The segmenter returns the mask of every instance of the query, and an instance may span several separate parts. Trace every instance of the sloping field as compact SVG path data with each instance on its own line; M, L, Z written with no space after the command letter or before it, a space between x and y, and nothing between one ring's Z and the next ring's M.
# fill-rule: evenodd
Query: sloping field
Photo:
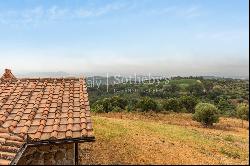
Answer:
M101 114L93 116L95 134L96 138L96 142L83 144L80 145L80 160L81 164L248 164L249 148L248 123L244 121L244 128L241 128L241 121L236 119L222 118L220 123L213 128L204 128L192 120L190 114L170 114L166 115L160 114L116 113L110 114Z

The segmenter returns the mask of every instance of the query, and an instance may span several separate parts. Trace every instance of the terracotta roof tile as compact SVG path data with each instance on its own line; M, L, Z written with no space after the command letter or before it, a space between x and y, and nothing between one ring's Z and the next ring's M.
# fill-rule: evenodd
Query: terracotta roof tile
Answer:
M51 136L51 133L47 132L49 133L45 132L41 134L41 138L39 139L44 140L49 140Z
M53 125L53 131L59 131L59 126L60 125L57 124ZM62 126L61 124L60 127ZM65 126L66 126L66 125L65 124Z
M75 132L73 131L72 133L74 138L81 137L81 133L77 131Z
M81 132L81 136L83 137L87 136L87 130L85 129L84 128Z
M72 138L73 134L72 136L72 131L70 130L65 132L67 133L65 135L67 139Z
M66 132L58 132L58 139L62 139L66 137Z
M39 126L40 122L40 119L35 119L33 120L31 125L38 126Z
M58 127L58 131L62 132L66 132L67 130L67 125L61 125Z
M51 134L51 135L50 139L53 140L58 139L58 132L57 131L53 131Z
M77 117L72 119L75 119L73 120L75 124L76 123L80 124L80 118Z
M68 116L68 114L64 112L62 113L61 114L61 118L67 118Z
M86 123L80 123L82 129L86 129L87 125Z
M48 125L53 125L54 123L54 119L47 119L46 123L46 127Z
M1 127L0 132L0 165L6 165L10 164L13 159L14 159L16 155L20 150L22 146L25 142L24 143L24 138L19 136L12 133L10 133Z
M53 126L45 126L43 132L49 133L53 132Z
M73 124L73 119L74 118L70 117L68 119L68 124Z
M33 134L37 132L38 128L38 126L30 126L28 132L28 134Z
M81 131L81 125L79 124L74 124L72 130L73 131Z
M82 139L86 138L90 139L94 138L92 126L89 109L90 111L86 84L83 79L29 79L17 80L16 79L9 81L0 81L0 141L1 145L0 150L0 164L6 163L9 164L13 156L5 153L7 146L11 146L9 151L13 151L24 143L17 143L23 140L18 138L23 138L27 135L27 140L29 143L46 140L59 140L75 138ZM5 140L3 132L8 134L12 133L18 135L16 140L14 137L8 137L12 140Z

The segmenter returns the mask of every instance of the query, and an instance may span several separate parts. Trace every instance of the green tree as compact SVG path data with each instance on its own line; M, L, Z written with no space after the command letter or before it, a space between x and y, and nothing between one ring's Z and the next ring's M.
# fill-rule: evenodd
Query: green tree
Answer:
M143 98L138 104L138 107L143 111L148 111L150 110L157 111L157 103L152 99L148 97Z
M122 110L120 107L116 106L112 108L112 112L121 112Z
M213 87L213 91L219 94L222 94L223 93L223 89L222 86L218 85L216 85Z
M194 83L196 84L192 84L187 87L187 91L188 90L190 94L197 96L202 96L203 95L205 91L203 90L205 90L201 83Z
M112 106L110 98L104 98L101 102L103 106L104 110L104 112L111 112L112 110Z
M193 115L193 119L196 121L201 122L204 126L209 127L207 126L211 126L214 124L212 123L217 123L219 121L218 108L212 104L206 103L199 103L195 108L195 114Z
M179 100L181 107L185 108L189 113L194 113L195 111L195 107L198 103L198 99L195 98L197 97L191 96L181 96Z
M215 100L219 98L223 93L223 88L219 85L215 85L212 90L208 93L208 98L212 100Z
M118 96L114 96L112 97L110 102L111 102L112 107L120 107L121 109L125 109L126 106L128 102L127 101L125 98L122 98Z
M181 110L181 106L179 100L176 98L173 98L165 100L163 104L163 108L167 111L169 111L180 112Z
M235 108L234 105L230 103L227 99L221 98L220 99L218 103L218 105L217 105L219 110L222 115L226 115L233 116L235 111L234 112Z
M249 105L245 104L246 103L242 103L238 105L236 110L237 114L237 117L241 119L242 119L242 128L243 126L243 120L249 120Z
M104 113L105 112L104 109L103 105L99 104L96 104L92 107L92 111L98 113Z
M134 98L130 98L128 101L128 103L126 107L125 108L126 111L128 112L135 111L138 105L139 100Z
M211 91L213 88L213 82L208 80L204 80L203 83L204 87L206 91L207 92Z
M171 84L167 87L166 87L165 91L166 90L172 93L178 93L179 92L181 88L176 84Z

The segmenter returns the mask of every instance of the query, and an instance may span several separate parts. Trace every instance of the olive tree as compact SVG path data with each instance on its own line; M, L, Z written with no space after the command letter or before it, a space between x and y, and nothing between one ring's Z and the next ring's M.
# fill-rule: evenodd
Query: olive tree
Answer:
M191 96L182 96L181 98L180 96L179 102L180 100L180 105L184 108L190 113L194 113L195 111L195 107L198 103L198 99L195 98L197 97Z
M139 108L143 111L148 111L152 110L153 111L157 111L157 103L152 99L148 97L146 97L142 99L138 104L138 108Z
M243 120L249 120L249 105L242 103L238 105L236 111L238 119L239 117L242 121L242 128L243 126Z
M170 98L172 99L168 99L164 101L163 106L164 110L169 111L180 112L181 110L181 106L179 100L176 98Z
M199 103L195 108L195 112L193 116L193 119L196 121L201 122L204 126L209 127L207 126L211 126L214 124L212 123L217 123L219 120L218 108L212 104L208 103Z

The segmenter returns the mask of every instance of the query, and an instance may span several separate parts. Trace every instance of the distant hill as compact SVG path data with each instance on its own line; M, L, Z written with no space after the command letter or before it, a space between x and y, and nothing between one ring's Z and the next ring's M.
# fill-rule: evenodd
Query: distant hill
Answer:
M224 78L229 79L236 79L249 80L249 76L228 76L224 77L218 76L203 76L204 79L226 79Z
M103 83L107 83L107 76L100 76L96 74L92 73L93 74L75 73L70 73L62 71L58 71L56 72L33 72L19 73L15 73L16 76L20 78L31 77L31 78L40 77L44 78L45 77L69 77L73 76L78 77L83 76L87 77L87 80L93 80L93 78L97 80L102 80ZM203 77L205 79L236 79L249 80L249 76L211 76L207 75L209 76L200 76ZM128 78L128 76L115 77L115 76L110 75L109 77L108 75L108 80L109 84L114 82L116 78ZM138 79L140 77L148 77L148 75L137 75ZM153 76L153 75L150 77L155 77L159 78L161 76ZM130 76L134 77L133 75Z
M27 73L17 74L19 73L15 74L15 75L20 78L27 78L25 77L33 78L42 77L40 78L47 77L66 77L71 76L70 74L65 72L59 71L57 72L33 72Z

